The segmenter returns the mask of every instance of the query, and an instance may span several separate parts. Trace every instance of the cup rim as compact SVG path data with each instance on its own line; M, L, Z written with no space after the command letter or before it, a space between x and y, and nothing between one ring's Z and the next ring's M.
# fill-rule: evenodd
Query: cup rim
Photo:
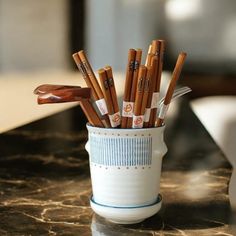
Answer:
M87 129L88 128L90 128L98 130L116 131L137 131L135 132L139 131L142 132L140 131L145 131L157 129L165 129L166 126L165 123L161 126L157 127L139 128L112 128L100 127L92 126L88 121L86 124Z

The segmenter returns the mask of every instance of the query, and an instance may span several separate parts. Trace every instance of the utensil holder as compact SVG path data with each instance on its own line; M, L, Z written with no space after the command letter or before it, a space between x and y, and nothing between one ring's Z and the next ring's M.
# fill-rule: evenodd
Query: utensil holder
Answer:
M113 222L125 224L137 223L153 215L158 212L161 206L161 197L159 193L160 187L160 180L162 163L162 159L167 150L167 148L163 139L164 126L155 128L135 129L120 129L102 128L94 127L88 124L87 127L89 135L89 139L85 147L89 154L92 189L93 195L90 202L93 210L98 214Z

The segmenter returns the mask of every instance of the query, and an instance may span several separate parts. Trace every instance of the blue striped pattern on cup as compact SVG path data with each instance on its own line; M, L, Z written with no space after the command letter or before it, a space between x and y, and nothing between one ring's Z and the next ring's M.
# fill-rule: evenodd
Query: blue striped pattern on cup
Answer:
M152 137L135 137L129 138L119 137L111 138L113 137L95 136L91 135L89 138L90 146L90 161L95 164L109 166L144 166L152 164Z

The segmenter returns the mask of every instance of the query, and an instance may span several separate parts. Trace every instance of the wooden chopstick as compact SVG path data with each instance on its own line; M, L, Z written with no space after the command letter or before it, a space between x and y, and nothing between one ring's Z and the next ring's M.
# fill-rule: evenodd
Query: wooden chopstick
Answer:
M90 79L88 75L80 58L78 54L79 53L74 53L72 56L76 64L84 79L88 87L92 89L92 96L94 100L98 100L99 99L96 92L94 87L90 80Z
M141 114L142 102L144 91L146 78L146 74L147 70L145 66L143 65L141 66L140 66L139 70L136 94L134 106L134 110L132 127L135 128L142 128L143 126L143 115Z
M111 125L112 127L116 127L120 126L121 122L121 118L120 111L118 103L118 100L116 91L115 84L113 76L112 69L110 66L107 66L103 69L105 69L107 75L109 88L110 91L113 108L113 113L110 117L109 115Z
M155 75L157 67L158 60L157 56L153 56L151 60L151 74L149 90L147 102L143 126L146 128L149 127L150 115L151 115L152 105L153 95L155 88L155 80L156 76Z
M101 120L91 103L88 99L82 99L79 103L84 113L90 124L96 127L103 127L104 129L104 126Z
M146 67L151 65L151 59L154 54L152 52L152 46L150 43L148 50L148 52L146 58L145 65Z
M133 75L134 67L135 60L136 50L132 49L129 49L128 56L128 61L126 71L126 76L124 92L122 108L121 129L122 128L126 128L127 126L127 121L128 117L132 117L133 111L133 105L134 104L130 103L130 94L131 92Z
M100 81L100 82L104 96L107 106L108 111L108 115L112 115L113 113L113 108L111 94L109 88L109 84L107 75L105 70L103 69L99 69L98 72L99 77Z
M117 96L113 74L111 66L108 66L104 67L108 79L108 83L111 96L112 103L113 107L113 112L116 113L120 111L119 108Z
M90 64L83 50L82 50L78 52L78 56L79 56L81 60L88 75L96 93L99 99L102 99L104 97L101 89L98 82L96 77Z
M108 114L110 121L111 127L118 127L120 124L120 115L119 108L117 100L116 92L115 90L113 77L111 68L112 67L108 66L104 68L106 69L101 69L98 71L100 82L105 99L107 106L108 110Z
M161 78L163 67L164 52L165 48L165 41L163 40L158 40L159 44L160 42L159 58L158 63L159 61L158 70L158 77L157 86L157 90L160 91Z
M148 66L147 68L147 72L146 77L144 90L143 99L142 103L141 114L144 115L144 120L143 127L148 127L150 116L151 109L152 91L153 77L153 66Z
M142 55L142 51L141 49L137 49L136 52L135 58L134 69L132 81L131 91L130 98L130 102L135 102L136 93L138 77L139 69L141 62ZM133 121L132 117L128 117L127 121L127 125L126 127L128 128L132 128L132 122L133 124L132 119Z
M159 40L152 40L151 47L151 53L155 54L153 55L158 55L159 53L160 44Z
M164 40L153 40L152 44L153 52L158 58L158 64L156 74L155 92L154 94L156 94L155 101L156 99L155 103L156 103L151 112L150 118L149 127L153 127L155 126L157 110L158 106L159 95L160 91L161 78L163 65L163 56L164 52L165 44ZM154 51L155 50L157 51Z
M177 80L178 80L184 64L187 54L184 52L183 52L179 54L174 70L172 76L168 89L166 93L164 101L163 106L162 106L157 119L156 121L156 125L157 127L162 126L169 105L171 101L172 97L176 84Z

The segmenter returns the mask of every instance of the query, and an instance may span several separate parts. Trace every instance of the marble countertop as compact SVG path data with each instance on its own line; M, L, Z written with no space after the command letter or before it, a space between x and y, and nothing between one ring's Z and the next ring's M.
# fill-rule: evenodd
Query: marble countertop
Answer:
M89 198L91 194L91 186L88 159L88 155L84 148L87 137L85 126L86 120L78 106L18 128L1 134L0 139L0 236L37 235L136 235L236 235L235 219L231 211L228 196L228 184L231 173L231 167L219 148L192 112L187 101L183 100L179 105L176 115L168 120L165 135L168 151L163 161L163 168L161 182L161 193L163 197L163 206L159 213L139 224L122 226L111 223L93 213L89 205Z

